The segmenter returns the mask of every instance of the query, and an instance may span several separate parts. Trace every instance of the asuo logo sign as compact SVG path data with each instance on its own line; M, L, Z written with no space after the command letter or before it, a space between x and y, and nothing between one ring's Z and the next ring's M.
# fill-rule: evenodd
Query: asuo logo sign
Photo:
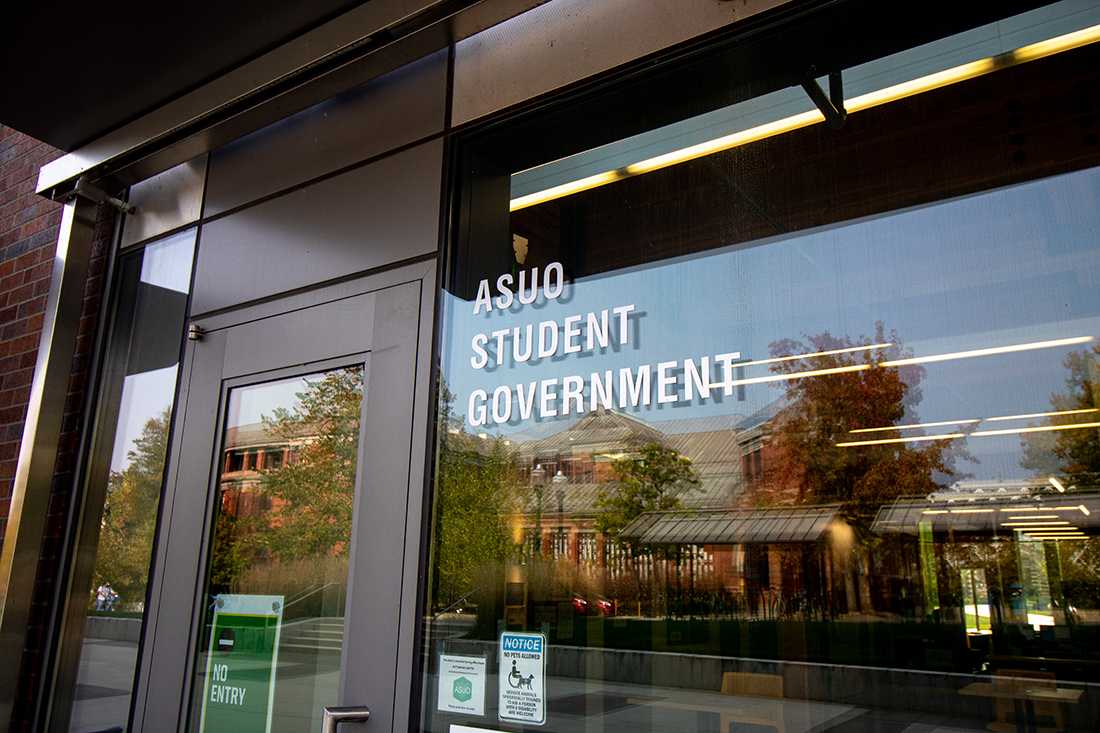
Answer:
M457 701L466 702L472 698L473 686L471 682L464 677L460 677L454 681L453 688L453 696Z

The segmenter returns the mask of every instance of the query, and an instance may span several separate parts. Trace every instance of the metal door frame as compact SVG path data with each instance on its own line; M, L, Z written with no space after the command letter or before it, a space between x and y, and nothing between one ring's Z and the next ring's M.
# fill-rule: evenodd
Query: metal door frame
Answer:
M363 349L291 363L273 363L267 368L237 374L224 372L227 346L231 329L369 294L375 321L368 343L365 421L362 434L367 436L357 476L356 521L349 570L348 607L361 610L346 616L339 703L372 706L372 730L402 730L407 726L418 614L417 604L427 440L430 417L431 358L436 290L435 258L193 320L204 336L187 344L182 371L177 424L170 447L161 518L133 707L132 730L187 729L206 566L226 396L230 387L353 360ZM408 429L382 430L396 420L406 420ZM374 648L376 657L368 660L359 651ZM375 520L360 526L360 516ZM207 463L197 466L201 454Z

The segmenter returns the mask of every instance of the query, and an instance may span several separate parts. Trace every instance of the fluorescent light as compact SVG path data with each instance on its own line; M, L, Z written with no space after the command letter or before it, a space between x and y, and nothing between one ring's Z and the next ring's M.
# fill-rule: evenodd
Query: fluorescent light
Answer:
M825 118L817 108L730 134L637 162L626 166L625 170L630 176L650 172L698 158L738 147L770 137L789 132L822 122Z
M869 351L881 349L894 345L888 342L847 348L800 354L743 362L737 362L734 366L743 367L789 361L810 358L864 351Z
M923 510L922 514L945 514L949 513L948 510L940 510L926 509L928 510Z
M820 123L825 119L817 108L633 163L621 168L605 172L512 199L509 204L511 212L608 184L622 179L657 170ZM1100 24L1024 46L1008 52L974 61L854 97L845 101L846 112L851 114L988 74L992 72L1074 49L1100 40Z
M1065 493L1066 488L1056 477L1052 476L1048 478L1049 483L1060 493Z
M836 447L850 447L899 443L918 442L944 440L967 437L962 433L949 433L923 436L911 436L907 437L845 442L836 443Z
M1041 529L1036 531L1020 530L1030 535L1057 536L1066 536L1079 535L1084 536L1084 532L1078 529Z
M987 437L991 436L1054 431L1069 430L1100 427L1100 422L1063 425L1054 425L1013 429L996 430L974 431L968 435L972 436Z
M979 423L981 419L960 419L962 420L943 421L880 427L855 429L848 431L851 433L864 433L913 429L954 425Z
M991 508L966 508L964 509L951 509L949 513L958 514L966 514L989 513L993 513L995 510Z
M1066 521L1043 521L1039 522L1002 522L1001 525L1008 527L1032 527L1070 525L1070 522Z
M960 359L1049 348L1086 343L1094 339L1090 336L1076 337L987 348L923 356L919 356L882 362L881 367L893 367L916 364L937 362Z
M510 201L510 212L536 205L551 200L575 194L610 183L625 177L620 171L608 171L594 175L519 197Z
M1059 515L1053 514L1049 515L1044 515L1022 516L1011 516L1006 519L1010 520L1030 520L1053 519L1060 519Z
M860 371L870 369L869 363L848 366L798 372L734 380L730 382L720 382L719 385L728 385L732 386L792 380L816 376Z
M999 509L1003 512L1013 512L1036 511L1048 511L1057 510L1057 508L1035 507L1011 507Z
M1043 417L1048 417L1077 414L1100 412L1100 408L1088 408L1084 409L1079 409L1059 411L1000 416L984 418L987 421L1005 421Z

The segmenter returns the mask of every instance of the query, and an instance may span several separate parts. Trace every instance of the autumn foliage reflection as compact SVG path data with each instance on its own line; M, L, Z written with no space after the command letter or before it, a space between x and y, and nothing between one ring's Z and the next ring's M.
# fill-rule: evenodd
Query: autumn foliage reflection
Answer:
M911 356L894 330L888 333L879 321L872 337L855 340L826 333L809 336L803 340L783 339L769 345L772 357L843 350L844 353L775 362L771 369L773 373L794 376L801 372L863 366L867 368L779 382L785 391L782 406L770 427L773 461L763 481L754 483L746 498L750 504L761 505L826 503L875 504L908 495L924 496L959 477L955 463L968 455L948 440L916 444L899 442L853 448L837 446L853 440L852 430L885 427L916 421L916 408L922 399L921 384L926 372L921 366L882 367L882 363ZM897 433L858 434L858 436L896 438ZM858 350L859 346L888 343L889 347Z

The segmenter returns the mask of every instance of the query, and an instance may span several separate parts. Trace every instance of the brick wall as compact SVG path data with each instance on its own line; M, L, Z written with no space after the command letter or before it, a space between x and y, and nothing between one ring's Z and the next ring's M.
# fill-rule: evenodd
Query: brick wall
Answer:
M12 483L23 425L52 265L52 260L61 214L61 206L34 195L39 167L61 155L59 151L13 130L0 126L0 543L9 507Z
M63 153L11 129L0 125L0 538L2 542L41 328L61 215L61 206L34 194L39 168ZM58 459L53 480L42 552L32 595L32 606L11 731L31 731L34 704L44 667L44 651L53 595L64 541L66 519L70 503L88 373L94 343L96 322L103 293L106 256L113 238L114 216L103 206L98 212L91 268L85 290L79 334L66 400Z

